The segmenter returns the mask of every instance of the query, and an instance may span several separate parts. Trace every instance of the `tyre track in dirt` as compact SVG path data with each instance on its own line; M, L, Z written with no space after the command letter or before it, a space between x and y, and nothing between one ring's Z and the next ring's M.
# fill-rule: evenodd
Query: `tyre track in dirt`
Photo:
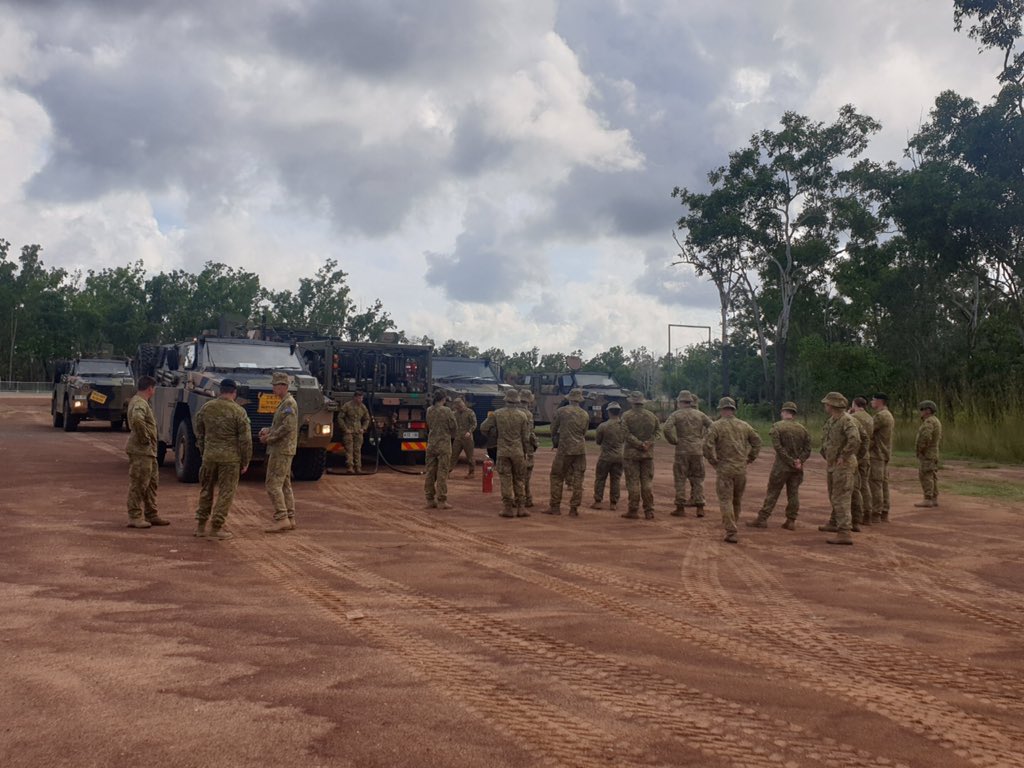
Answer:
M583 576L602 585L644 591L645 585L604 569L561 562L536 551L477 535L442 520L428 517L407 504L396 505L394 500L376 491L379 509L397 508L405 516L373 515L354 510L349 511L391 528L397 528L476 563L648 627L679 640L715 650L731 660L761 664L785 673L794 684L816 691L822 691L856 704L959 754L971 754L977 765L1014 765L1024 762L1024 757L1006 731L1015 730L1008 723L957 708L919 689L916 667L906 673L899 669L893 676L897 683L868 679L828 666L828 661L845 652L843 643L835 639L825 642L825 653L797 660L764 651L760 646L746 643L742 634L727 634L687 624L684 620L516 562L514 558ZM693 598L713 613L719 612L719 592L711 585L704 596L695 593ZM943 685L956 687L956 679L943 679ZM817 638L817 633L809 632L808 637Z

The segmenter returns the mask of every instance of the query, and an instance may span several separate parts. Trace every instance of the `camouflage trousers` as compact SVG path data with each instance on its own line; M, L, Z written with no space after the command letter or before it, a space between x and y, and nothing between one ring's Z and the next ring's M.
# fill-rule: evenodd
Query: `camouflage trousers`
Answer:
M577 510L582 501L583 491L583 480L586 469L586 454L569 455L565 454L558 454L553 462L550 475L550 508L555 509L560 506L563 493L563 485L568 484L571 488L570 509Z
M138 519L144 515L147 520L158 516L156 496L159 482L159 472L155 457L136 454L129 454L129 485L127 499L127 506L130 519Z
M466 437L463 433L463 437L456 437L453 441L453 448L452 457L450 463L450 470L454 469L462 455L465 454L469 470L470 475L474 474L475 469L474 450L474 442L472 436Z
M676 454L673 463L673 473L675 488L675 506L681 509L685 504L696 505L705 505L704 490L705 468L702 454ZM690 496L686 495L686 485L688 481L690 486Z
M742 500L747 481L746 468L737 469L720 466L716 474L716 493L719 504L724 529L729 533L735 533L737 529L736 525L741 515L742 509Z
M938 464L938 459L919 458L919 478L925 500L937 500L938 494L937 478Z
M348 469L357 472L361 472L361 466L362 450L364 435L363 431L346 431L343 436L343 442L345 450Z
M654 506L653 491L653 457L644 457L642 458L625 458L623 463L628 499L628 508L630 512L637 512L642 502L644 513L653 513Z
M787 519L794 520L798 517L800 504L799 499L799 488L803 481L804 475L803 471L795 469L777 460L770 470L765 498L758 515L759 519L768 519L772 514L784 487L786 491L787 501L785 511Z
M593 494L595 502L602 502L606 480L609 485L609 500L612 505L616 505L620 497L620 482L623 472L623 460L599 458L596 464Z
M293 518L295 514L294 500L291 481L291 467L293 456L271 453L268 457L266 471L265 488L272 504L274 509L274 520L279 521L286 518Z
M230 509L239 481L241 465L237 462L202 462L199 474L200 488L199 501L196 513L196 520L203 525L208 519L212 520L212 525L215 529L223 526Z
M428 447L426 455L426 471L424 487L427 503L433 502L444 503L447 499L448 491L447 480L451 463L451 451Z
M510 511L525 506L526 498L525 490L526 468L526 459L521 456L505 456L499 455L496 467L500 481L500 488L503 510Z
M852 457L845 464L829 467L827 471L827 486L831 507L831 513L830 522L834 522L838 530L849 532L852 526L852 516L851 507L853 490L858 469L856 458Z
M528 453L525 460L524 491L525 507L531 507L534 505L531 488L532 475L534 470L535 458L533 453Z
M857 524L864 522L870 523L872 504L870 481L870 461L867 457L858 462L858 470L854 480L854 488L851 500L852 523Z
M890 508L888 464L879 457L872 456L870 463L870 472L869 476L871 493L872 515L877 516L888 515Z

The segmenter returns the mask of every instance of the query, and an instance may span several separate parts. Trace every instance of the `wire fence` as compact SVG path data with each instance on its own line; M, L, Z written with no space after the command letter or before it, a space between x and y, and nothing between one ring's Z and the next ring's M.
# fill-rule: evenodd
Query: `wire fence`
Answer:
M53 384L48 382L28 382L6 381L0 381L0 393L14 393L37 394L50 393L53 388Z

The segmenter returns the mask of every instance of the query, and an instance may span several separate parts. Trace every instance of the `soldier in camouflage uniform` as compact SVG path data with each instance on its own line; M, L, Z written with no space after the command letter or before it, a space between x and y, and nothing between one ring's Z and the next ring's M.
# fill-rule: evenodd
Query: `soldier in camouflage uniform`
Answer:
M771 427L770 435L775 453L775 460L770 471L765 499L756 519L747 523L748 527L765 528L784 487L787 495L786 520L782 527L788 530L795 530L795 522L799 512L799 488L804 478L804 465L812 452L811 439L807 430L795 420L797 405L792 402L784 402L781 408L781 419Z
M531 487L532 477L535 464L535 453L539 446L535 431L535 425L533 413L534 396L531 390L522 388L519 392L520 400L520 407L526 412L530 436L529 443L529 448L526 455L526 467L524 483L524 507L529 508L534 506Z
M433 405L427 410L426 417L428 432L428 445L426 453L425 495L427 508L452 509L447 500L447 484L452 452L452 440L459 430L454 413L446 404L447 396L441 391L435 391L433 397Z
M671 515L685 517L685 506L694 506L698 517L703 517L705 502L703 485L705 476L705 469L702 451L704 438L712 423L712 419L696 408L696 398L689 390L682 390L677 397L678 409L668 416L663 427L664 435L667 441L675 446L673 473L675 488L675 508ZM690 486L690 495L687 499L686 490L687 481Z
M932 400L925 400L919 404L918 409L920 413L921 423L916 438L916 455L919 461L919 479L922 487L924 498L921 502L915 503L914 507L938 507L937 471L939 464L939 451L942 433L942 424L936 416L937 406Z
M497 470L500 480L500 489L503 509L500 515L504 517L524 517L529 515L525 508L526 457L530 450L530 443L532 418L519 406L520 396L516 389L507 389L504 394L506 406L488 414L480 429L484 434L497 433Z
M129 459L129 487L127 501L129 520L128 527L142 529L170 524L158 515L156 499L159 479L159 470L156 459L157 451L157 429L155 417L149 402L155 392L156 381L151 376L141 376L138 382L137 393L130 401L126 410L126 421L131 432L125 449Z
M457 425L457 431L453 437L453 452L449 473L453 471L461 456L465 453L468 469L467 477L473 477L475 470L474 447L473 434L477 426L477 417L473 410L468 407L462 397L456 397L453 402L453 412L455 416Z
M551 424L552 444L557 453L552 465L549 482L550 488L550 504L545 514L561 515L560 508L563 491L563 485L567 480L571 488L571 494L569 516L577 516L583 493L583 480L586 469L586 433L589 427L589 416L579 405L584 399L583 390L574 388L568 395L569 404L557 409Z
M594 501L591 507L598 510L601 506L606 479L609 483L609 509L615 511L620 495L620 482L623 471L623 453L627 431L621 420L621 407L618 402L612 401L607 407L608 418L597 427L595 441L601 450L595 469L594 494Z
M873 418L866 410L867 400L859 396L854 398L850 411L851 414L858 423L861 441L857 456L858 464L858 471L855 481L851 504L852 518L852 531L859 531L861 526L871 526L871 510L872 506L870 484L870 459L869 454L873 431Z
M219 397L205 403L198 412L196 418L196 431L197 447L203 459L199 475L200 487L199 502L196 512L197 528L194 536L222 540L231 538L232 534L223 527L238 485L240 475L246 472L252 456L251 422L243 408L235 403L237 394L235 381L225 378L219 386ZM207 520L211 520L211 531L206 533Z
M369 428L371 421L369 413L363 401L363 394L360 390L353 394L352 399L347 402L340 408L336 418L339 427L342 432L348 470L348 474L359 474L361 470L362 449L365 431Z
M653 459L654 441L661 435L661 425L656 415L644 407L645 399L642 393L633 391L628 398L631 407L623 416L622 420L626 430L626 435L623 453L623 465L627 488L628 502L628 511L621 516L631 519L637 519L639 507L642 501L645 519L654 519L653 478Z
M757 458L761 444L761 438L748 423L736 417L736 402L730 397L722 397L718 405L720 418L712 423L703 443L703 455L716 470L716 491L726 535L723 541L737 544L737 525L742 509L742 498L746 484L746 467Z
M827 525L820 526L819 530L835 532L835 537L826 541L831 544L849 545L853 543L850 533L852 527L851 502L857 468L857 456L860 446L860 430L857 422L847 411L848 401L840 392L830 392L821 401L829 417L823 427L821 454L827 462L827 486L833 515Z
M874 411L872 439L870 450L870 480L872 509L871 518L872 522L888 522L890 507L888 476L888 464L891 457L894 426L894 419L888 408L888 396L882 392L873 395L871 406Z
M267 446L267 461L265 487L274 509L274 520L272 525L266 529L265 533L279 533L295 529L295 507L291 481L291 464L296 452L298 436L298 408L294 398L289 391L289 377L286 372L277 371L272 374L271 381L273 394L281 400L274 414L271 427L260 429L259 441Z

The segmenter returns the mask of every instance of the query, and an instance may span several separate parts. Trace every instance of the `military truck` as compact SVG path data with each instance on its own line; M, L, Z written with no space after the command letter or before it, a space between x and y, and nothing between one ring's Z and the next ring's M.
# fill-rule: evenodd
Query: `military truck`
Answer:
M485 440L478 427L490 412L504 406L504 392L511 387L501 382L497 369L487 359L477 358L434 356L432 366L433 388L443 390L451 399L462 397L477 416L478 426L474 436L475 441L478 446L485 444Z
M426 408L430 405L432 348L428 346L392 343L346 342L334 338L298 342L297 347L300 355L335 411L351 399L356 391L364 392L364 404L371 415L371 425L364 436L364 451L379 451L387 462L424 463L427 444ZM344 453L340 431L336 427L335 436L328 450L333 454Z
M200 406L218 395L218 384L227 377L237 383L237 401L250 417L254 449L253 462L260 462L266 459L266 448L258 439L259 430L270 426L279 401L273 393L270 381L272 372L280 370L292 376L290 391L297 401L299 430L297 452L291 465L294 480L317 480L322 476L333 427L332 414L317 381L304 366L294 344L266 341L243 337L220 336L212 332L177 344L140 346L136 363L137 375L151 374L158 383L151 403L156 417L158 438L157 461L162 464L169 446L175 454L175 472L179 482L197 483L201 461L195 438L195 419Z
M591 427L595 427L607 418L607 406L612 402L618 402L624 411L629 408L627 401L629 390L623 389L609 373L579 370L580 358L570 358L566 361L570 370L558 373L539 372L520 376L519 382L534 393L534 419L537 424L550 423L556 410L561 406L572 389L578 388L584 390L584 402L580 405L589 413Z
M57 361L54 366L53 390L51 400L52 426L68 432L76 431L82 420L108 421L112 429L120 430L124 423L127 405L136 389L128 361L124 359L96 358L80 358Z

